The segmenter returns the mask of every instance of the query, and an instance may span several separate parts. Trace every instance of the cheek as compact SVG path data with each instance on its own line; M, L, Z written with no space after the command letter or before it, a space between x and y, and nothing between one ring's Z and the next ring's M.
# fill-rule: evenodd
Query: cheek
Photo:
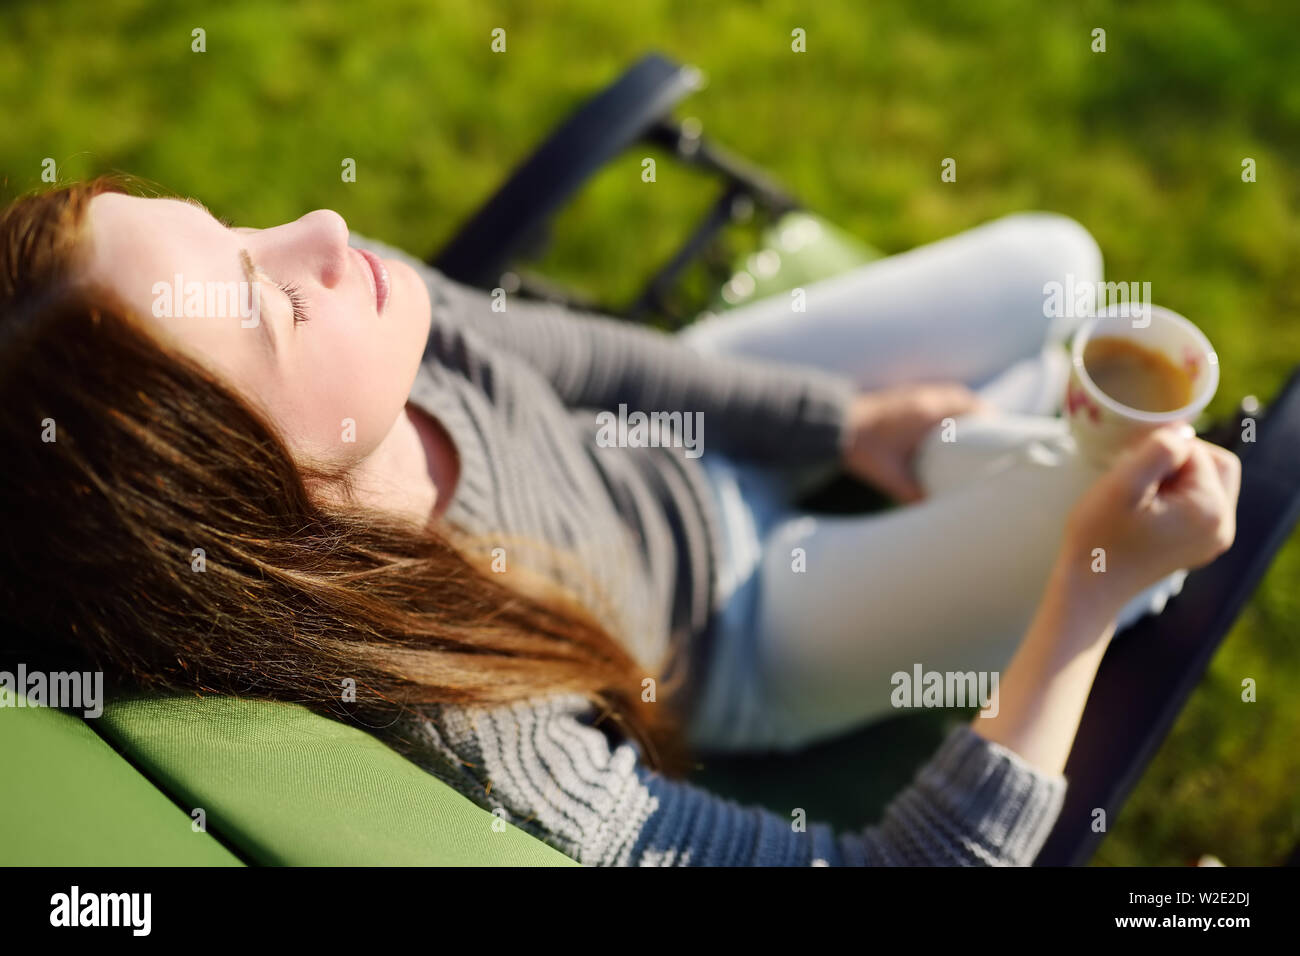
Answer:
M356 461L372 453L389 433L406 403L421 352L398 339L388 339L354 326L341 326L334 335L318 337L309 352L305 350L292 387L299 434L332 461Z
M301 378L301 402L297 403L301 434L334 461L356 461L372 453L388 434L404 404L407 395L394 387L394 376L383 364L363 353L342 354L330 362L317 365Z
M297 329L296 348L282 378L278 398L283 415L278 416L294 437L295 449L334 463L352 463L372 453L390 432L406 404L429 334L430 308L427 293L417 274L407 266L390 263L396 286L392 304L383 317L360 317L349 312L321 309L308 325Z

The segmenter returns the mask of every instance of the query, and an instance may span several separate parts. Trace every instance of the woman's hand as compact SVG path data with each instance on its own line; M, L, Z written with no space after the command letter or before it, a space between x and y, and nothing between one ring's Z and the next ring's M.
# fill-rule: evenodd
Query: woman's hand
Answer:
M1229 548L1236 534L1235 516L1240 483L1241 462L1234 453L1192 436L1190 428L1174 426L1159 429L1129 449L1079 498L1068 517L1060 560L1072 568L1071 578L1106 606L1117 610L1137 593L1175 571L1205 565ZM1099 569L1097 549L1104 551L1104 574Z
M914 502L924 497L924 492L914 477L912 461L916 448L928 432L946 418L959 416L986 408L987 404L965 386L954 383L897 386L864 393L856 398L850 412L849 423L850 437L843 464L848 473L873 485L902 503Z
M1174 571L1206 564L1231 546L1235 533L1235 514L1240 482L1240 461L1234 454L1169 426L1153 433L1124 453L1077 501L1068 518L1061 551L1028 632L1001 678L996 716L974 718L971 729L987 739L1011 749L1042 772L1055 775L1063 771L1097 669L1114 632L1116 614L1134 595ZM1097 547L1105 550L1105 572L1094 571Z

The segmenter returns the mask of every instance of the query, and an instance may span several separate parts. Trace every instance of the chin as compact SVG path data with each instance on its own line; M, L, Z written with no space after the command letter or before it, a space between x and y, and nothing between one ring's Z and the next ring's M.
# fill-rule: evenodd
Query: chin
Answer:
M393 277L394 285L401 284L401 293L392 304L398 307L392 317L401 327L393 330L402 342L406 367L408 386L413 383L420 363L423 358L431 328L431 307L427 289L416 273L407 266L402 266L410 274L411 284Z
M405 327L409 323L420 340L421 350L429 332L431 321L431 303L428 290L422 278L408 263L386 259L383 261L388 269L392 289L389 307L393 312L393 318Z

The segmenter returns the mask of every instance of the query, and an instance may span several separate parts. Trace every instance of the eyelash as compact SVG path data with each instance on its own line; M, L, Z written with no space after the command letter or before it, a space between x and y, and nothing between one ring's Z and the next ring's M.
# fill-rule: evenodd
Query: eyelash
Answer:
M308 321L309 317L306 312L306 301L298 285L291 283L286 284L278 284L280 289L286 294L292 306L295 325Z

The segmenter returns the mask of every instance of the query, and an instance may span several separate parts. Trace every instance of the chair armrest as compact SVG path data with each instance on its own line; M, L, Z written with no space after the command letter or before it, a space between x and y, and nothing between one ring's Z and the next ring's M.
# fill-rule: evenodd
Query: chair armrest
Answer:
M1037 867L1085 864L1105 836L1091 827L1095 808L1105 809L1107 822L1112 822L1202 677L1212 657L1300 518L1300 369L1296 370L1258 424L1254 443L1241 443L1233 450L1242 458L1242 485L1238 505L1236 538L1232 547L1210 565L1190 573L1181 592L1160 615L1144 617L1111 644L1101 664L1064 772L1069 783L1065 804L1056 825L1036 860Z
M540 236L548 219L600 168L643 136L700 82L699 72L656 54L648 54L626 71L618 80L579 107L509 178L440 251L427 261L450 279L482 288L492 288L511 259Z

